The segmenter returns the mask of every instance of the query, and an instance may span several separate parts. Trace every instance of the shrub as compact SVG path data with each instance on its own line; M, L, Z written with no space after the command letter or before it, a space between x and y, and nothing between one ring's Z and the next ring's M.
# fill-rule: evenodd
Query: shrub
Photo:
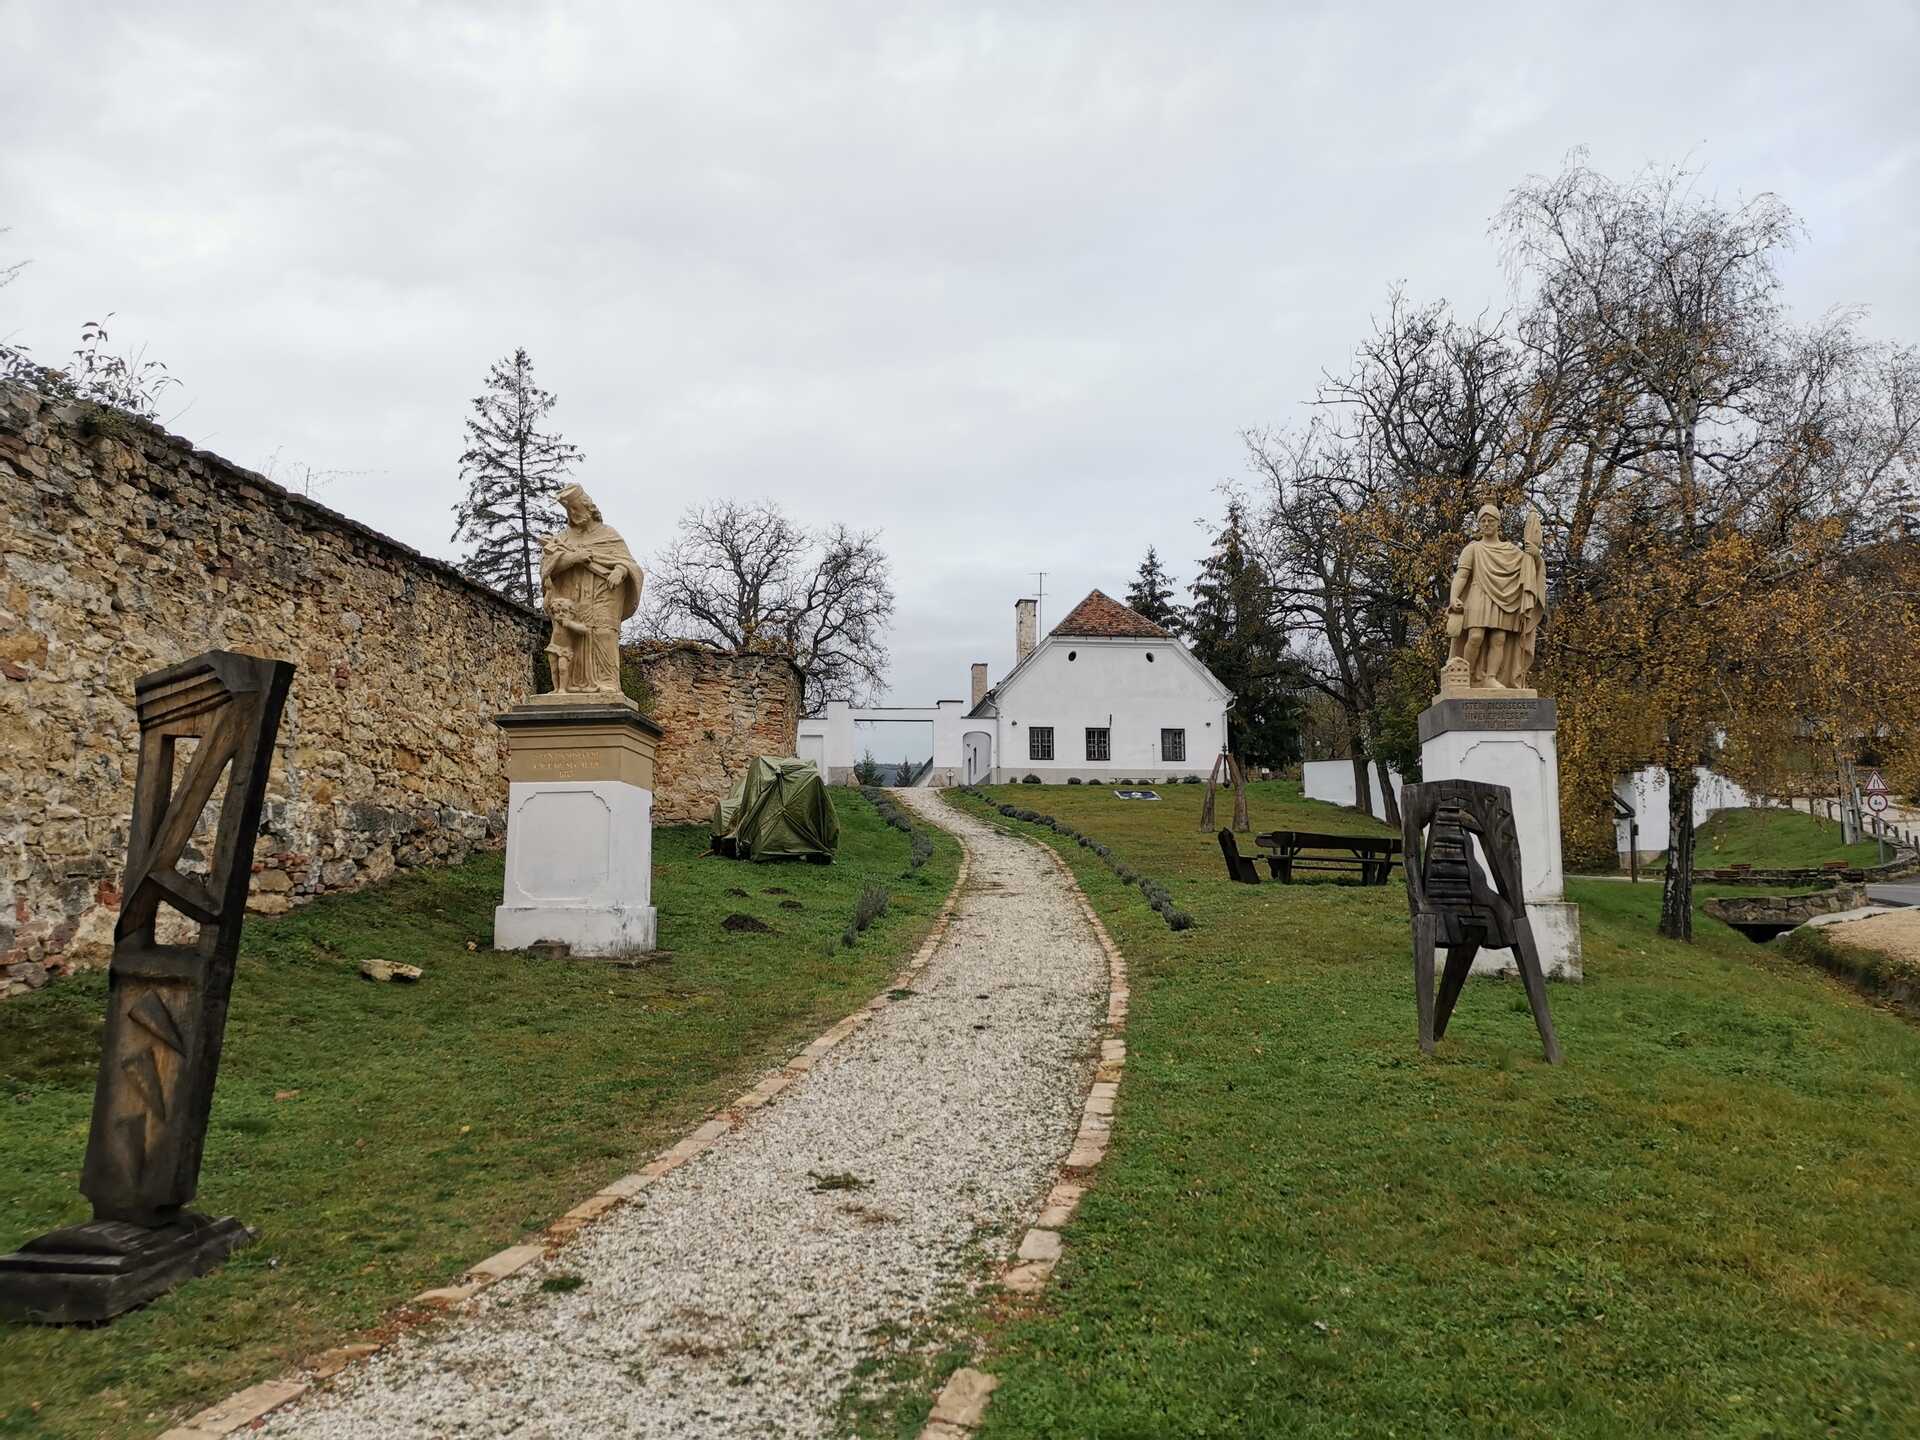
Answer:
M1040 777L1034 774L1028 774L1023 779L1021 783L1029 785L1037 785L1041 783Z
M1180 783L1188 785L1197 785L1202 783L1199 777L1195 775L1188 775L1182 779Z
M877 885L867 885L862 891L856 903L852 929L863 932L878 918L886 912L889 900L889 893L884 887Z
M1084 783L1079 777L1070 777L1066 783L1072 786L1078 786Z
M1182 931L1192 928L1194 924L1192 916L1183 910L1174 909L1163 913L1166 921L1170 928L1175 931Z

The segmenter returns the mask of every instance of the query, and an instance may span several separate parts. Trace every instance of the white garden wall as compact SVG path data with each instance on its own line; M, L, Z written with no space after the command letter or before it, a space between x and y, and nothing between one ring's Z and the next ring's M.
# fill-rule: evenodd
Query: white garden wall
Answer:
M1357 805L1353 766L1349 759L1304 762L1303 768L1303 789L1306 798L1348 807ZM1378 772L1369 765L1369 794L1372 815L1383 820L1387 818L1383 796L1379 793ZM1397 771L1389 769L1389 776L1396 798L1400 793L1404 781Z

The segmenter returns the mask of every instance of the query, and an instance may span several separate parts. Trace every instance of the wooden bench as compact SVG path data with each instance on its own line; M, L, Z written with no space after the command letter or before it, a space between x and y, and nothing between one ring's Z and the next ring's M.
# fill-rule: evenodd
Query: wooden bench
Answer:
M1297 869L1356 875L1363 885L1386 885L1395 865L1401 863L1401 841L1393 838L1326 834L1300 831L1275 831L1256 835L1253 840L1266 852L1271 875L1282 883L1293 883Z
M1222 828L1218 833L1218 840L1226 862L1229 878L1239 883L1259 884L1260 880L1255 859L1240 854L1231 829Z

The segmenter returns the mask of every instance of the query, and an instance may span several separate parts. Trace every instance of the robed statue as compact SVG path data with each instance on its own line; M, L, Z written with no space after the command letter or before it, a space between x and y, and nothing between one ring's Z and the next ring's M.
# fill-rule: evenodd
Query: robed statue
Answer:
M603 521L601 512L581 486L572 483L558 494L569 524L542 540L541 569L543 603L554 628L546 650L556 693L620 693L620 624L638 608L644 575L621 536Z
M1538 630L1547 609L1541 523L1537 510L1529 512L1521 546L1500 538L1500 509L1483 504L1476 517L1477 537L1463 549L1451 584L1446 624L1450 643L1450 658L1442 673L1441 697L1472 691L1516 691L1531 697L1526 685L1535 656Z

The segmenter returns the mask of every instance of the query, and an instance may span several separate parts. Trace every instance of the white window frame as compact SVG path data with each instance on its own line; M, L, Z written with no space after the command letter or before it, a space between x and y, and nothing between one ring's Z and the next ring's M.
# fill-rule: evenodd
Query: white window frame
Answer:
M1161 732L1161 759L1163 763L1186 763L1187 758L1186 733L1184 727L1162 727ZM1170 736L1178 736L1179 755L1170 754L1168 741Z
M1085 760L1089 763L1108 763L1111 759L1111 727L1085 727ZM1094 754L1096 736L1100 736L1100 747L1103 753Z
M1029 740L1029 761L1042 761L1051 762L1054 758L1054 730L1052 726L1030 726L1028 730ZM1041 748L1043 735L1046 754L1035 753Z

